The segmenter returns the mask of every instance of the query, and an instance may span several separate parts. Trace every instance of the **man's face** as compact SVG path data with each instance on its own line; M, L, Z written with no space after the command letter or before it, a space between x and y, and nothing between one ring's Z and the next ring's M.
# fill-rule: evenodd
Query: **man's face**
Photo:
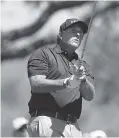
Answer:
M61 38L62 36L62 41L65 43L70 45L71 50L76 50L79 46L83 37L83 33L82 29L78 26L76 25L74 25L68 28L64 31L62 33Z

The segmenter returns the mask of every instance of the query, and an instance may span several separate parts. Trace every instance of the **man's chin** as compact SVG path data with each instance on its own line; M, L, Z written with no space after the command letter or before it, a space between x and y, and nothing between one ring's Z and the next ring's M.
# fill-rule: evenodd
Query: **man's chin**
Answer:
M73 49L77 49L78 48L78 44L76 43L72 43L70 44L72 48Z

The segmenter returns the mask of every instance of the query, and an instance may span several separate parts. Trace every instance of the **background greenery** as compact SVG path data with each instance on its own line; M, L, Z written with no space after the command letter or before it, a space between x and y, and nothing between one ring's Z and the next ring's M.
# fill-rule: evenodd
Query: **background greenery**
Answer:
M61 2L57 1L53 2L54 1L33 1L30 2L26 1L2 1L2 8L1 12L2 18L1 55L1 62L2 60L1 69L1 128L2 136L7 137L11 136L12 128L12 120L19 116L24 116L28 113L28 108L27 104L29 100L30 96L30 87L29 82L27 76L27 62L31 52L40 47L48 44L53 45L55 44L56 38L60 24L64 22L68 18L74 17L88 21L91 15L92 11L92 3L88 2L80 3L73 1L73 6L69 6L71 2L65 1ZM83 132L90 132L93 130L100 129L105 131L109 137L114 137L119 136L119 72L119 2L115 1L98 1L96 9L97 9L96 15L93 21L89 37L87 43L87 48L85 53L84 58L92 67L93 73L95 77L95 81L96 95L94 100L89 102L83 100L83 109L81 117L79 121L79 125ZM49 7L53 7L50 9ZM83 41L82 44L83 47Z

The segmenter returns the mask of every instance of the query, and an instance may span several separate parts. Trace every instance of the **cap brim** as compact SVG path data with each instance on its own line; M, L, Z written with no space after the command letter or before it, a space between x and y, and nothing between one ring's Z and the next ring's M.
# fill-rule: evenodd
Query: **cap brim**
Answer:
M84 34L87 33L88 29L88 25L84 22L82 21L78 21L75 23L71 25L73 25L77 24L78 26L82 28Z
M60 32L62 32L62 31L67 29L68 28L69 28L74 25L76 25L80 27L80 29L81 27L84 34L87 33L88 29L88 25L84 22L79 20L77 20L73 22L64 22L60 27Z

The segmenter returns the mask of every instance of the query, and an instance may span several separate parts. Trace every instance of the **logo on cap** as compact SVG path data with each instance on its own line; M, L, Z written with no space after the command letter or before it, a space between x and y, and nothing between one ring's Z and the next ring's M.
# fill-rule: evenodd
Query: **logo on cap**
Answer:
M71 20L71 24L77 22L76 20L72 21Z

